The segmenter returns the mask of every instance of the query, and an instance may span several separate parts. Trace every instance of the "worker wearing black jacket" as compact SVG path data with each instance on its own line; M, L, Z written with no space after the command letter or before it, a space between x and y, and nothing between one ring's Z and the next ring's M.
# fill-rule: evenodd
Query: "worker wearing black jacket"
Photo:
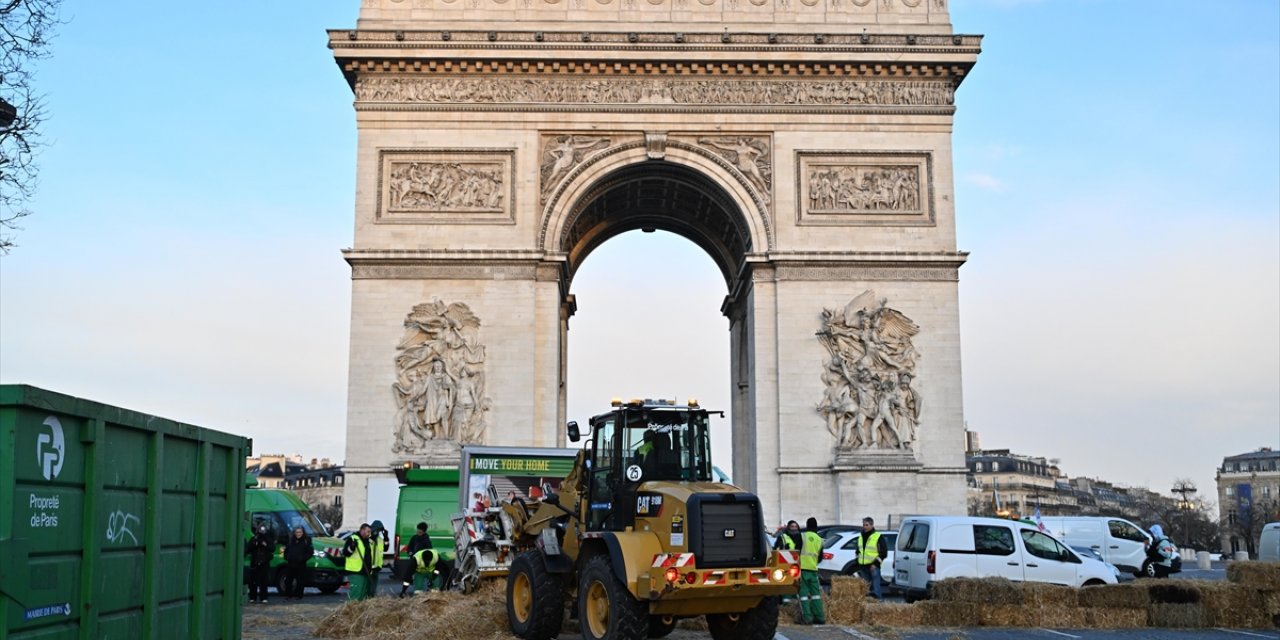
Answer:
M249 556L250 576L250 603L267 603L267 591L270 578L270 564L275 552L275 541L269 534L266 524L260 524L256 534L246 542L245 553Z
M286 562L286 572L284 582L286 599L302 599L306 581L307 562L313 557L313 546L311 538L307 535L302 527L294 527L293 533L284 549L284 558Z

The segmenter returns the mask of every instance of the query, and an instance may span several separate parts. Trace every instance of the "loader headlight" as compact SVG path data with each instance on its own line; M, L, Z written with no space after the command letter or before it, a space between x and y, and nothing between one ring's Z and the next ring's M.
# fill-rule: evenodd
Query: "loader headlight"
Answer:
M672 583L676 582L679 578L679 572L677 568L673 567L668 567L665 572L665 578L668 583Z
M785 573L782 568L775 568L772 573L772 581L776 582L780 582L784 579Z

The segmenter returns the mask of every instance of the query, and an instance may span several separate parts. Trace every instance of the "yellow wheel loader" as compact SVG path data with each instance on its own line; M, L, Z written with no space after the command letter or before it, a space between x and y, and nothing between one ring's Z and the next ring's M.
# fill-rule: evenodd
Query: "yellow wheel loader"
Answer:
M627 403L614 401L614 410L591 418L588 440L558 494L548 495L534 507L520 503L505 505L514 523L512 541L518 551L508 573L507 606L511 632L525 640L547 640L560 635L566 606L579 623L583 640L638 640L669 635L678 619L705 615L714 640L773 640L777 624L779 596L796 592L800 570L798 552L768 549L759 498L733 485L714 481L710 456L709 413L692 401L681 407L669 401L638 400ZM582 438L577 423L568 423L568 438L575 443Z

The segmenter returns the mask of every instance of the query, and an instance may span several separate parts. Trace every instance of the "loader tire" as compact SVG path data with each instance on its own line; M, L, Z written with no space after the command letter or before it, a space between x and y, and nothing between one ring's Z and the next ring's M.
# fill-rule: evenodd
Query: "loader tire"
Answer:
M589 560L581 573L578 594L578 610L581 633L584 640L644 640L648 635L650 627L647 603L635 599L624 584L615 576L608 556L598 555Z
M779 601L777 597L766 597L758 605L747 611L740 614L710 614L706 616L710 633L714 640L772 640L776 633L779 611Z
M548 572L539 552L535 550L519 554L512 563L507 582L507 613L510 629L513 634L525 640L549 640L558 636L562 629L564 609L564 589L561 580Z

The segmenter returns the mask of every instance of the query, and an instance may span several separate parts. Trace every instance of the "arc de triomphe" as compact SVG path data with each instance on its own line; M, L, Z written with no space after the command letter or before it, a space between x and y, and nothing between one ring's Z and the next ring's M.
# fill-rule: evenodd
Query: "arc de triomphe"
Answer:
M956 251L951 142L956 89L977 60L981 37L953 33L945 0L363 0L356 29L330 31L330 46L353 91L359 137L354 245L343 254L353 270L345 508L347 526L366 518L366 484L403 464L455 466L461 442L511 446L564 446L568 322L575 309L571 278L586 255L618 233L653 228L679 233L705 249L722 271L727 292L722 309L730 321L734 480L761 495L768 523L814 515L826 523L873 515L964 511L965 497L957 278L966 255Z

